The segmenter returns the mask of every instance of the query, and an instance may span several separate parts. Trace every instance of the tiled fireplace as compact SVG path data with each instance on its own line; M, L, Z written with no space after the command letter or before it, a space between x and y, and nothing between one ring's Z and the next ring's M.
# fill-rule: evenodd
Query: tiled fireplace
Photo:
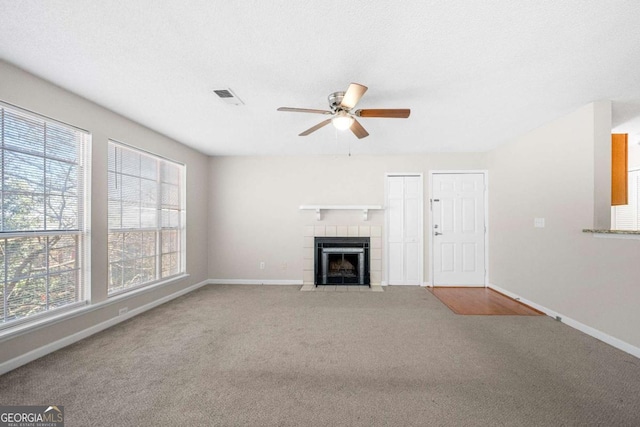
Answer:
M303 273L304 285L323 284L323 272L328 276L326 282L330 284L337 284L380 285L382 276L382 226L361 225L343 226L321 225L321 226L305 226L303 252L304 256ZM321 264L323 256L326 257L326 264L318 270L315 267L319 255ZM324 242L319 249L318 242ZM340 242L352 242L342 244Z

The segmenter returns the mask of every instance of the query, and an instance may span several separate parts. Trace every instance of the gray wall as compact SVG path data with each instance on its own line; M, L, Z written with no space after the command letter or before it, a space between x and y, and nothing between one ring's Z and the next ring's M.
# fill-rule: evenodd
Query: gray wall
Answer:
M609 196L608 189L594 183L603 145L610 148L610 111L605 103L595 103L530 132L491 152L488 159L490 175L489 205L490 283L637 347L640 346L640 311L637 306L640 296L640 262L640 240L603 239L581 232L585 228L593 228L598 216L593 211ZM546 228L533 228L535 217L546 219Z
M90 131L92 135L91 252L91 296L93 304L107 300L107 139L112 138L185 164L187 169L187 272L190 277L74 318L39 329L0 343L0 364L30 351L116 317L120 308L126 306L130 311L207 279L208 250L206 241L208 208L208 157L164 136L4 62L0 61L0 100L13 104Z

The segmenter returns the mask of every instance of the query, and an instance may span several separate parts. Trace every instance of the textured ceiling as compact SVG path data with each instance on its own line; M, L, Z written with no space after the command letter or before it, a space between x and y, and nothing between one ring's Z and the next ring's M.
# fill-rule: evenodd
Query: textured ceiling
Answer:
M614 128L639 132L640 107L640 4L637 0L489 1L236 1L186 0L30 1L0 0L0 58L210 155L318 154L359 153L387 154L444 151L484 151L592 101L604 99L614 100ZM362 140L328 126L305 138L296 135L324 119L319 115L276 112L279 106L327 109L327 94L346 89L351 81L370 87L358 108L412 108L410 119L360 119L371 136ZM211 91L230 87L246 104L241 106L226 105Z

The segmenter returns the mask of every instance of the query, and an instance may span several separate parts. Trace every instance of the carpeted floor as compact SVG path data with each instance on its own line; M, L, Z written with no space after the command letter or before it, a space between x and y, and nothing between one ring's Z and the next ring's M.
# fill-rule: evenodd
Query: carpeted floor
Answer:
M387 287L384 292L300 292L298 286L238 286L210 285L0 377L0 405L65 405L66 426L410 426L414 425L463 426L640 426L640 360L544 316L457 316L422 287Z

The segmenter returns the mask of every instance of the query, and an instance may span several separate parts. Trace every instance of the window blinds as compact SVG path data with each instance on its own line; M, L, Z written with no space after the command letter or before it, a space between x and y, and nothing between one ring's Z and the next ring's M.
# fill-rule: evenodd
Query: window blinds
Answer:
M184 166L171 161L114 141L110 141L108 160L108 221L109 231L108 244L109 272L108 291L110 295L147 285L184 272L184 259L183 242L185 223L185 213L183 197L184 179Z
M86 190L84 185L88 172L87 152L90 136L87 132L6 104L0 104L0 181L0 278L2 282L1 293L0 320L3 326L59 308L71 306L84 300L87 273L84 268L88 246L85 220Z
M640 170L628 171L628 205L621 205L612 207L612 229L623 230L640 230Z

